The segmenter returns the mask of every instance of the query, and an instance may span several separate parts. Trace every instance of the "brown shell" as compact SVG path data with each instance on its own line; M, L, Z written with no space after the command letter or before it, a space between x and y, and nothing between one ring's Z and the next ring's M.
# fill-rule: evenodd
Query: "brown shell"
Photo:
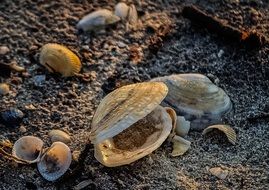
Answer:
M160 82L143 82L145 83L140 83L128 85L117 89L109 94L102 100L97 109L92 122L92 127L91 132L90 139L93 144L97 143L114 136L126 129L139 120L143 118L154 110L161 102L165 97L168 91L167 87L164 83Z
M203 130L202 134L204 134L202 135L206 134L214 129L217 129L223 132L227 137L230 143L231 142L234 146L236 142L236 134L234 130L235 129L233 129L228 125L213 125L211 126L210 126Z
M57 44L56 44L51 43L44 45L41 50L40 57L40 63L46 67L50 72L55 72L60 73L65 77L73 76L74 75L80 72L81 68L81 63L77 55L75 54L70 50L64 46Z

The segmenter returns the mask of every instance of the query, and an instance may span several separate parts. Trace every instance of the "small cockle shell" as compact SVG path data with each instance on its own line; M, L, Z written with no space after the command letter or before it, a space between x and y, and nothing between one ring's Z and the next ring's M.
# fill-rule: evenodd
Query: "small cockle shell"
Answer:
M127 18L129 10L129 6L122 2L121 2L117 4L116 4L115 8L115 12L114 12L116 16L120 17L123 21L124 20Z
M168 94L162 103L162 105L166 106L170 106L175 109L175 110L179 116L184 116L186 120L191 121L191 129L200 130L204 129L207 125L218 123L225 114L232 110L232 104L227 94L220 88L212 83L206 76L199 74L180 74L176 75L172 75L153 79L152 81L159 81L163 82L168 86L169 90Z
M10 89L8 84L4 83L0 83L0 95L4 95L8 94Z
M51 146L50 148L49 148L45 151L37 165L40 173L46 180L50 181L54 181L56 180L64 174L68 169L71 163L72 159L72 155L70 150L68 146L61 142L54 142Z
M59 130L51 130L48 135L49 135L49 138L50 136L52 142L58 142L56 141L62 142L66 144L70 143L71 142L71 138L70 137L66 132Z
M127 19L130 24L133 25L137 24L138 20L138 16L136 8L134 4L131 4L129 8L128 17Z
M204 129L202 133L204 135L211 131L215 129L219 129L218 130L223 132L227 137L230 143L232 143L234 146L236 142L236 134L234 130L235 129L233 129L228 125L213 125L211 126L210 126Z
M14 145L12 151L12 155L28 163L35 163L39 161L40 159L41 153L42 155L43 142L42 140L36 137L32 136L24 136L17 140Z
M144 83L140 83L128 85L117 89L109 94L103 99L98 107L93 119L90 139L95 148L95 158L105 166L111 167L123 165L131 163L149 154L159 147L166 139L169 135L176 121L173 121L173 117L170 116L171 112L170 108L164 108L159 105L166 95L168 90L165 84L161 82L146 82Z
M84 31L84 32L93 30L97 30L106 26L107 25L115 23L119 21L120 19L121 18L115 15L109 10L105 9L101 9L93 12L83 17L78 23L76 27L79 29Z
M75 54L70 50L64 46L58 44L50 43L45 45L41 48L40 59L40 63L44 66L51 72L61 73L64 77L67 77L72 76L79 73L81 69L81 64L80 60L76 54Z
M173 156L180 156L184 154L185 154L190 147L191 143L191 142L179 136L175 136L172 140L173 144L173 150L171 154Z

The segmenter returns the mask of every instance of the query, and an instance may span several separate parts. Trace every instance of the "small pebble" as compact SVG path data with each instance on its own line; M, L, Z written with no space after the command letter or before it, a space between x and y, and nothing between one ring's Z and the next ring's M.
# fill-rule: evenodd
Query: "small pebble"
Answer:
M220 167L213 167L215 168L210 168L209 171L211 174L219 178L219 179L223 179L222 180L226 178L227 177L229 172L227 171L229 170L225 170Z
M0 95L5 95L9 93L10 89L8 84L4 83L0 83Z
M21 133L25 133L27 131L25 127L24 126L20 126L19 130Z
M9 51L10 53L10 49L6 46L0 46L0 55L4 55L8 53Z
M42 87L44 84L46 80L46 76L44 75L36 75L36 77L35 75L33 79L34 81L34 85L38 87Z
M224 52L222 49L218 52L218 55L217 53L218 58L221 58L223 56Z
M11 108L8 110L6 110L0 113L0 122L7 126L14 127L12 126L17 126L21 123L24 116L24 113L20 110L16 108Z

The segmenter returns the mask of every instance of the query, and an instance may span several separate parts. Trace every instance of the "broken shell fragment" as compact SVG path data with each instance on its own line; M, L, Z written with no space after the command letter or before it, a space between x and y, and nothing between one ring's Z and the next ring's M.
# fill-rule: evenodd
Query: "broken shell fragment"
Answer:
M50 181L54 181L56 180L64 174L68 169L71 163L72 159L72 155L70 150L68 146L61 142L54 142L51 146L50 148L49 148L45 151L37 165L40 173L46 180Z
M52 142L62 142L66 144L70 143L71 142L71 138L70 137L66 132L59 130L53 130L48 133L50 134L48 134Z
M8 84L4 83L0 83L0 95L7 95L8 94L10 89Z
M153 79L152 81L159 81L163 82L168 86L169 90L168 94L162 103L162 105L166 106L170 106L175 109L175 110L179 116L184 116L185 119L191 122L191 129L200 130L211 124L215 124L219 122L223 116L232 110L232 104L230 99L228 95L220 88L211 82L206 76L199 74L179 74L177 75L172 75Z
M76 27L81 30L85 32L88 31L101 29L107 25L115 23L119 21L120 19L121 18L115 15L109 10L105 9L101 9L93 12L83 17L78 23Z
M226 178L227 177L229 172L227 171L229 170L225 170L220 167L213 167L215 168L210 168L209 171L211 174L219 178L219 179L223 179L222 180Z
M138 16L136 8L134 4L131 4L129 8L128 17L128 19L127 17L129 23L132 25L133 25L137 24L138 18Z
M165 84L160 82L147 82L143 83L140 83L128 85L117 89L109 94L103 99L98 107L93 119L90 139L95 148L95 158L105 166L112 167L129 164L149 154L158 148L166 139L169 135L173 127L174 122L167 110L159 105L166 95L168 90Z
M40 159L41 153L42 155L43 142L42 140L36 137L32 136L25 136L23 137L22 137L15 142L12 151L12 155L28 163L35 163L39 161Z
M64 46L58 44L50 43L45 45L41 48L40 59L40 63L44 66L51 72L61 73L64 77L74 76L75 75L79 73L81 69L81 64L80 60L76 54L75 54L70 50Z
M123 21L124 20L127 18L129 10L129 6L122 2L118 3L115 7L115 12L114 12L116 16L120 17Z
M234 130L235 129L233 129L228 125L213 125L211 126L210 126L203 130L202 135L204 135L211 131L215 129L217 129L223 132L227 137L230 143L232 143L234 146L236 142L236 134Z
M184 154L185 154L185 151L186 153L189 148L190 148L191 142L179 136L174 136L173 141L172 139L173 145L173 150L171 154L171 155L175 157L176 156L180 156Z
M182 137L186 136L188 133L190 129L190 122L186 120L185 119L184 117L180 116L177 117L176 128L176 134Z

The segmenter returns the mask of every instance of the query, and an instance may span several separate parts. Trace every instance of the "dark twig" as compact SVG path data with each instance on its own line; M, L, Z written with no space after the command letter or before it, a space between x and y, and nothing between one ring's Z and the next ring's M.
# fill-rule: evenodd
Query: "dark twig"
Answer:
M195 6L186 6L183 8L182 15L186 18L187 18L196 23L206 28L210 31L217 33L219 35L231 40L232 41L236 41L244 44L250 47L255 48L260 47L266 44L269 44L267 38L255 30L249 31L243 31L228 24L224 21L210 15L209 15Z
M269 119L269 113L265 112L259 112L258 114L250 116L247 118L249 121L255 121L259 119Z

